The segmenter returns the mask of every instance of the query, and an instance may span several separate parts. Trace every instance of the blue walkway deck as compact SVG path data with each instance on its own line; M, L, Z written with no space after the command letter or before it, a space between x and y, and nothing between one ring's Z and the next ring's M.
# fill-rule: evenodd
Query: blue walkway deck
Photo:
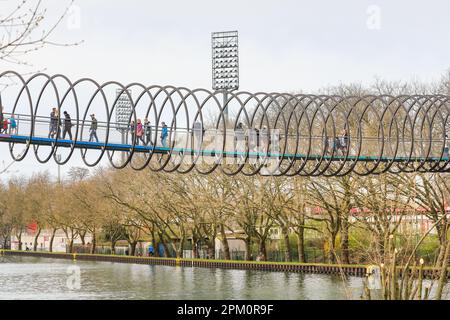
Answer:
M257 152L248 152L248 158L280 158L302 160L313 160L340 161L351 161L372 162L376 161L385 162L403 162L407 161L420 162L445 162L450 159L447 157L431 157L427 158L423 157L394 157L396 158L389 157L363 156L350 156L346 157L341 155L328 155L324 156L320 155L292 154L276 154ZM62 147L69 148L73 146L78 149L94 149L99 150L104 149L112 151L123 151L128 152L132 150L132 145L128 144L107 143L107 144L101 142L75 141L71 140L35 137L30 140L29 136L11 135L0 134L0 142L11 143L41 145ZM196 154L196 150L190 149L176 148L170 149L170 148L136 145L134 151L140 153L150 153L154 148L154 153L159 154L165 154L171 152L174 154ZM204 156L243 157L247 156L247 152L227 151L224 152L211 150L201 150L200 154Z

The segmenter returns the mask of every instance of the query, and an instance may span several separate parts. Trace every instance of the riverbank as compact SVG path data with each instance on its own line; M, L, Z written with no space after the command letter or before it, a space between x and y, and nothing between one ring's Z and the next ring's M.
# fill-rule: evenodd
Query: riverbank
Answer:
M324 274L342 274L361 277L366 275L368 265L344 265L330 264L310 263L306 264L302 263L241 261L201 259L187 259L147 257L108 255L69 253L56 253L27 251L5 250L0 250L0 255L9 256L26 256L48 258L93 261L112 262L138 264L157 265L188 267L213 268L227 269L252 270L274 272L311 273ZM436 274L435 268L424 267L423 273L425 277L431 277ZM447 276L450 278L450 271Z
M188 267L193 267L250 270L266 271L285 272L314 273L325 274L343 274L355 276L364 276L366 272L367 266L361 265L340 265L318 264L307 264L280 262L232 261L228 260L224 260L173 258L142 257L130 256L108 255L69 253L58 253L26 251L6 250L2 250L0 254L7 256L29 256L47 258L93 261L128 263L140 264Z

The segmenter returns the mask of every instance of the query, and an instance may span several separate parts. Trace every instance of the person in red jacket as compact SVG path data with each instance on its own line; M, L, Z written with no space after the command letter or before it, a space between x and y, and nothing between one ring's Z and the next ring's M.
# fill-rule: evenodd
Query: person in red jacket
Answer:
M8 130L8 125L9 123L7 119L5 118L4 117L3 123L0 124L1 125L0 130L1 128L0 133L7 134Z
M141 119L139 119L137 120L136 133L137 138L136 141L136 145L139 145L139 140L141 140L143 144L144 145L145 145L144 134L144 128L142 124Z

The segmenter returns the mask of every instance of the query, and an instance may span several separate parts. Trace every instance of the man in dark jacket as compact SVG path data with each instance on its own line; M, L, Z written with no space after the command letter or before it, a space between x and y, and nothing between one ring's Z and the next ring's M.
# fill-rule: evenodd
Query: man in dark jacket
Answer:
M72 125L71 118L67 111L64 111L64 115L65 119L64 122L63 139L65 139L66 133L67 133L71 141L72 139L72 135L71 131Z
M149 121L148 118L145 118L144 122L145 140L145 145L148 145L150 142L150 145L152 145L152 141L151 139L152 133L152 129Z

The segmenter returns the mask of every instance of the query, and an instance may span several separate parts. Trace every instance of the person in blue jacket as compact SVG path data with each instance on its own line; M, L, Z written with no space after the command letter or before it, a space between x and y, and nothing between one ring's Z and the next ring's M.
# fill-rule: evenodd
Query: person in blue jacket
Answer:
M15 118L14 115L11 115L9 122L10 124L10 134L14 134L16 135L18 134L17 129L17 123Z
M150 257L154 255L154 249L152 244L150 244L148 248L148 256L150 256Z
M166 142L168 135L168 129L166 124L164 123L166 122L162 122L162 125L161 140L162 145L165 149L167 146L167 142Z

